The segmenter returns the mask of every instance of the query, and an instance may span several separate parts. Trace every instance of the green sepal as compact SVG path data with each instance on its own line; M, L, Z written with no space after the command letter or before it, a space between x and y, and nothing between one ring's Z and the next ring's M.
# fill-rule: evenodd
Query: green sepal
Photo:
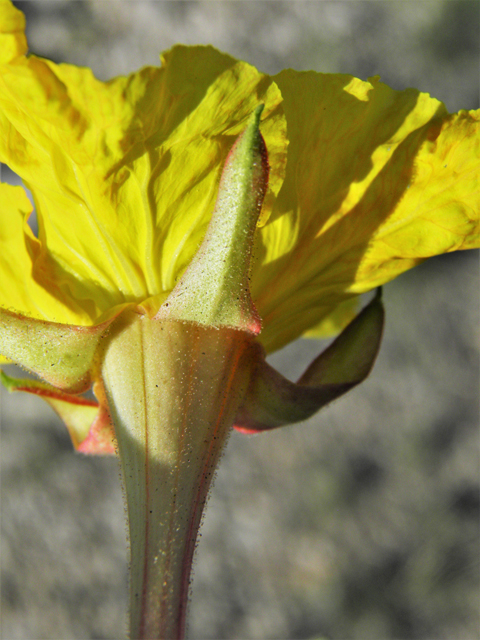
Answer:
M36 395L46 401L62 420L67 428L75 449L83 453L94 454L115 454L114 434L105 406L100 404L96 401L79 396L65 393L52 386L40 381L29 379L18 379L10 376L0 369L0 380L9 392L21 391Z
M235 328L257 334L261 328L261 321L251 299L249 281L250 262L256 226L268 184L268 163L266 146L259 130L260 117L263 109L261 104L253 113L246 128L236 141L225 162L214 212L202 244L183 276L157 314L156 319L190 321L206 326Z
M100 324L93 326L76 326L45 321L17 314L5 309L0 309L0 353L25 369L37 375L50 384L60 389L74 393L80 393L91 387L91 373L98 344L102 336L108 328L115 316Z
M326 405L362 382L369 375L379 350L384 324L384 311L381 299L381 292L379 288L374 298L344 330L329 347L316 358L296 383L291 382L266 363L264 358L258 357L256 367L245 399L237 414L234 425L237 430L246 433L254 433L306 420Z

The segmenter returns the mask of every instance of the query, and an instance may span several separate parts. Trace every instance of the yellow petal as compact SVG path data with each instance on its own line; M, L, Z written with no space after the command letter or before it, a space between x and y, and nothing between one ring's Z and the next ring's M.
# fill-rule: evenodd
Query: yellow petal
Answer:
M0 158L19 174L33 193L39 219L41 249L33 267L33 276L42 282L40 274L48 270L60 291L78 301L90 325L115 305L146 300L170 290L197 250L213 210L221 167L231 146L257 105L265 103L262 131L267 143L273 168L264 220L282 183L286 155L285 123L280 104L283 99L274 83L249 65L207 47L178 47L163 55L161 68L147 67L134 74L105 83L96 80L88 69L59 65L31 56L0 68Z
M347 299L336 306L333 311L314 326L310 327L303 335L304 338L320 339L330 337L336 334L348 324L352 321L358 312L359 305L359 301L357 296Z
M9 0L0 0L0 64L9 62L20 56L24 55L27 50L27 44L24 32L25 28L25 19L24 14L13 6Z
M88 317L67 292L62 292L44 263L43 268L36 270L37 281L32 276L35 263L41 259L42 248L40 243L33 235L27 221L32 211L32 206L23 187L0 183L0 307L17 313L44 320L49 319L59 323L74 324L88 324Z
M479 114L474 112L449 116L442 103L413 89L397 92L374 79L365 83L350 76L298 73L288 70L274 77L283 95L290 142L285 180L269 221L259 235L257 242L258 263L253 275L253 298L264 321L264 332L259 336L268 351L278 348L315 326L321 333L336 311L339 327L346 323L351 310L349 299L389 280L428 257L440 253L479 245L478 225L480 160L479 155ZM344 304L345 314L338 313L338 304Z
M388 219L380 226L371 239L369 248L360 265L352 290L360 292L394 278L400 273L431 256L458 250L477 248L480 244L480 110L451 115L430 126L425 140L418 151L414 167L414 172L401 201Z

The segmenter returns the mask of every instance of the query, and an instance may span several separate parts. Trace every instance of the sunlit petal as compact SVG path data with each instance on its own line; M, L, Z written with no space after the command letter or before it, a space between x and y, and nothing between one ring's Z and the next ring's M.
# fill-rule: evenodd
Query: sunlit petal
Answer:
M98 81L88 69L56 64L31 56L0 67L0 159L18 173L33 193L39 220L39 239L42 249L35 261L33 275L48 269L58 288L76 300L91 324L111 307L127 302L139 302L170 290L197 250L213 210L221 168L228 151L254 109L264 102L262 131L267 142L273 167L263 218L267 218L281 184L286 160L285 122L281 107L282 97L274 82L250 66L208 47L178 47L163 55L161 67L147 67L134 74L105 83Z
M480 157L479 150L479 111L449 116L442 103L413 89L397 92L375 79L365 83L350 76L301 73L287 70L274 78L283 94L290 142L286 178L269 221L258 236L257 253L260 257L253 279L253 296L264 322L262 340L268 351L280 347L315 326L319 335L329 327L339 329L351 318L352 308L346 300L390 280L428 257L449 251L478 246ZM332 327L332 313L336 314L337 327ZM338 312L338 304L343 304L344 314Z

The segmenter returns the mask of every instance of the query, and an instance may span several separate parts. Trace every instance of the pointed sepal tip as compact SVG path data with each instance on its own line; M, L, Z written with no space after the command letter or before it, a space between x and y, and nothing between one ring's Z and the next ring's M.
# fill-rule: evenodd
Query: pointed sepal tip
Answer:
M218 328L223 326L258 334L261 328L261 322L251 298L249 282L250 264L256 226L267 188L269 171L266 145L259 129L263 105L259 105L252 114L246 128L236 141L227 157L222 174L215 208L203 242L188 268L155 318L195 322L199 324Z

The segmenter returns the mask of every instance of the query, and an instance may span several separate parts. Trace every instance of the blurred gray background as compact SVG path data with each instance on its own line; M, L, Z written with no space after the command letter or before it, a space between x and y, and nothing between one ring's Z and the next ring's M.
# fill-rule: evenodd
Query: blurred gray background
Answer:
M384 287L387 323L383 347L373 373L367 382L305 424L254 437L233 434L224 456L206 513L194 576L189 632L191 639L472 640L479 638L479 454L478 450L479 348L479 264L477 251L435 258ZM362 78L376 74L397 90L413 85L443 100L451 111L479 106L480 3L473 1L224 1L44 0L14 3L27 14L30 49L41 56L91 67L102 80L158 61L158 53L176 43L211 43L271 74L285 67L354 74ZM65 428L38 398L7 394L2 388L1 423L2 592L1 631L2 640L122 639L125 634L127 574L124 515L117 460L74 456ZM270 358L283 373L295 378L323 346L322 342L301 340Z

